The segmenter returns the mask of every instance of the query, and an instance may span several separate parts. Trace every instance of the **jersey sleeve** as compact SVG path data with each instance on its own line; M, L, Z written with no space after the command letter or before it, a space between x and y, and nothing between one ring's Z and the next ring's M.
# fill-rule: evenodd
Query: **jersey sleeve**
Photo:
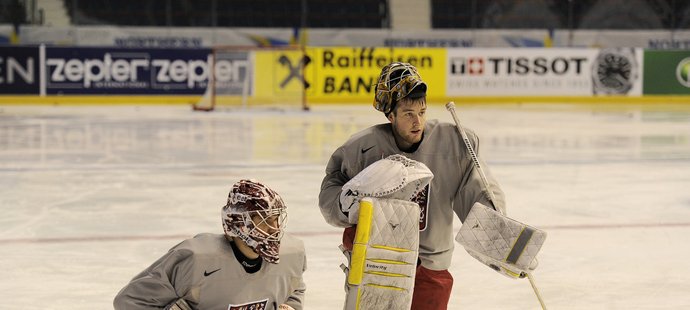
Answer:
M186 270L192 255L191 251L185 250L177 250L173 249L159 259L146 269L132 279L116 296L113 303L115 310L132 310L161 309L172 302L185 296L179 296L175 288L180 288L185 287L182 277Z
M462 177L460 187L454 199L454 211L463 223L475 201L491 207L505 215L506 214L505 197L504 193L495 178L494 178L485 162L482 158L480 150L479 139L477 135L468 130L467 133L489 185L489 189L493 192L495 199L493 203L488 199L485 193L485 186L479 172L467 151L466 147L461 147L461 152L465 152L466 156L460 156L461 160L461 167L462 171L466 171Z
M288 298L288 300L284 303L290 306L296 310L302 310L304 307L304 300L306 289L306 285L303 279L303 274L306 270L307 267L306 262L306 255L303 251L302 260L302 269L299 277L295 277L290 285L293 287L292 293Z
M352 226L348 221L347 216L341 211L339 197L343 185L349 181L349 177L345 174L346 168L345 155L345 147L340 147L334 152L329 161L326 168L326 175L322 182L319 197L319 205L322 215L328 224L338 227L347 227Z

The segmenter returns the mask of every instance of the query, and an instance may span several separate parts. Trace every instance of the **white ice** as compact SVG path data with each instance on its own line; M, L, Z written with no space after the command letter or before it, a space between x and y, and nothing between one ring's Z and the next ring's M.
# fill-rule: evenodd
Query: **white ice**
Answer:
M0 309L112 309L112 298L130 279L181 240L201 232L222 233L219 213L232 183L246 177L262 180L281 194L289 206L289 231L305 241L308 258L306 309L342 309L344 277L338 265L345 260L338 248L341 230L325 224L317 205L318 191L328 157L350 134L386 119L370 106L316 105L311 112L251 110L245 111L193 112L185 106L0 106ZM509 216L547 231L548 237L539 257L540 265L533 275L549 309L690 309L690 105L607 105L518 104L457 106L463 124L479 133L482 155L506 192ZM455 281L449 309L540 309L539 304L527 279L507 279L474 260L458 244L450 271ZM442 105L431 105L428 117L453 122Z

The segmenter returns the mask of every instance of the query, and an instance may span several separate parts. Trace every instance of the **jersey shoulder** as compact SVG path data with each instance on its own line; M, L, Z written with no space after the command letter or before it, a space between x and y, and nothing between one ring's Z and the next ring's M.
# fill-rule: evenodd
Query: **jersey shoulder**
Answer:
M299 254L305 254L305 249L304 244L302 240L289 233L284 233L282 238L280 242L280 255Z
M451 134L457 136L459 139L460 137L458 130L455 124L434 119L427 121L426 128L425 130L427 130L431 133L439 135L446 137ZM466 127L462 127L468 136L472 140L476 140L477 136L474 130Z
M192 238L183 241L171 249L171 251L184 252L191 256L201 256L209 254L215 254L229 247L229 243L223 234L203 233L196 235Z
M344 143L343 147L355 146L359 146L364 143L366 143L377 140L379 138L388 134L392 134L389 123L384 123L369 127L358 132L354 134Z

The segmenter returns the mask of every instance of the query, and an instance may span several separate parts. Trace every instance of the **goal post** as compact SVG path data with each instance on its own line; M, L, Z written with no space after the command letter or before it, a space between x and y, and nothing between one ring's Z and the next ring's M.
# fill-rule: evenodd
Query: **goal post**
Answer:
M209 75L205 93L193 106L193 110L210 111L218 109L254 109L309 110L306 93L309 84L305 76L305 68L310 60L303 47L299 46L269 47L254 47L218 46L212 48L209 58Z

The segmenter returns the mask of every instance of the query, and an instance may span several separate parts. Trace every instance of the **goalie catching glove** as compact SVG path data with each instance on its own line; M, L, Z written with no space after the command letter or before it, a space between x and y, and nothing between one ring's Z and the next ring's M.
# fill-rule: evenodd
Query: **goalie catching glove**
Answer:
M359 201L365 197L398 199L408 201L412 201L415 196L427 186L433 177L433 174L425 164L408 158L402 155L395 154L375 162L364 169L342 187L340 198L341 210L348 215L348 221L352 224L356 224L359 216Z

